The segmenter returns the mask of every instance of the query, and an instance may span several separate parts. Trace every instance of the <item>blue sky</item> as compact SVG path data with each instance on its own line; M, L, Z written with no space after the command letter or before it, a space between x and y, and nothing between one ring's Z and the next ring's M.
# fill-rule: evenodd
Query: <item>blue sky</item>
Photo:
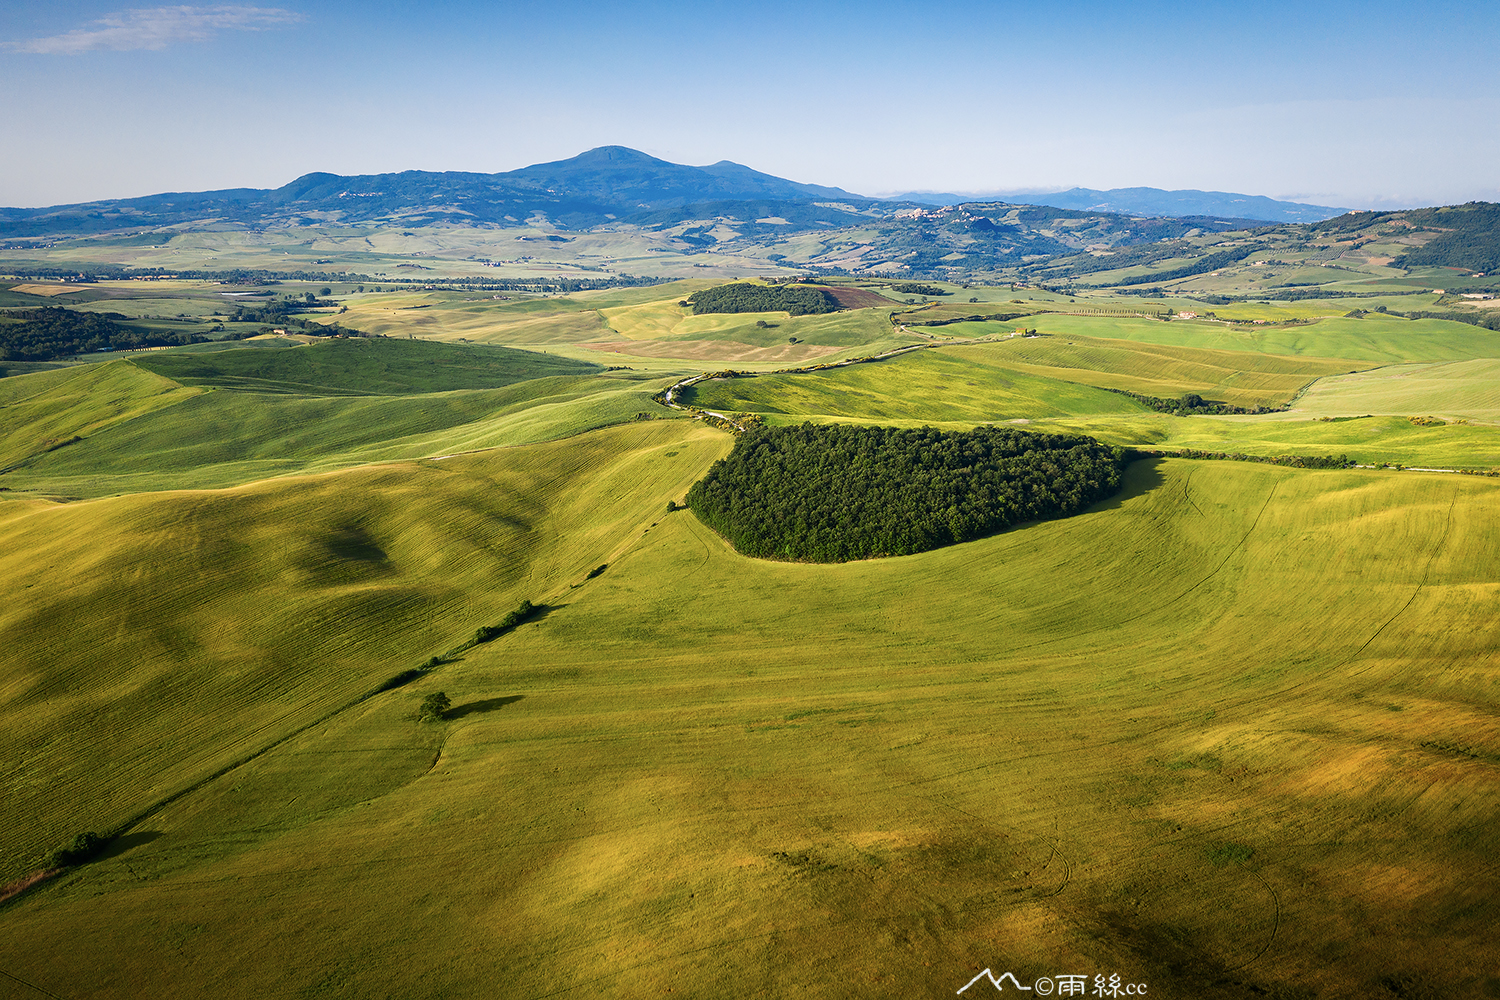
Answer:
M1035 188L1144 186L1225 190L1360 208L1500 199L1500 76L1495 71L1500 5L1485 3L1130 3L1075 2L673 3L516 2L411 4L260 0L252 4L133 6L117 2L32 0L0 9L0 81L10 113L0 155L0 205L27 206L231 186L275 187L307 172L368 173L405 169L501 171L617 143L685 164L729 159L793 179L878 195L907 190L975 192Z

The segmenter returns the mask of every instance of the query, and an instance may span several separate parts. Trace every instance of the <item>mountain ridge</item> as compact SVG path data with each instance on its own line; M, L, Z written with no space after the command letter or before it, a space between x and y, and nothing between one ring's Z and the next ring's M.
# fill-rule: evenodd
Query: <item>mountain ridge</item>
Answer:
M790 181L726 159L702 166L679 165L624 146L607 144L568 158L496 173L414 170L350 176L321 171L308 172L275 189L235 188L195 192L172 192L35 208L0 208L0 234L20 238L58 233L94 233L138 226L173 226L187 223L220 222L254 227L312 222L425 224L441 221L520 226L539 214L563 229L587 228L647 213L654 216L693 205L732 202L811 203L834 200L866 210L925 205L950 205L1004 202L1101 213L1172 218L1211 217L1237 221L1320 222L1346 210L1233 193L1141 188L966 195L919 192L874 199L841 188Z
M873 201L837 188L794 182L725 160L703 167L674 164L622 146L602 146L570 158L492 174L457 171L407 171L353 176L311 171L275 189L235 188L201 192L177 192L37 208L0 208L0 234L21 237L58 232L98 232L140 225L171 225L215 219L255 226L296 218L354 223L380 221L420 224L447 218L477 223L520 224L539 212L568 229L602 224L636 212L676 208L707 201L807 201L835 199L864 203Z
M1027 189L980 194L959 194L935 192L906 192L890 196L892 200L908 201L937 205L951 205L990 201L1004 201L1078 210L1169 217L1207 216L1277 223L1305 223L1318 222L1347 213L1352 209L1281 200L1259 195L1192 189L1168 189L1137 187L1103 190L1075 187L1057 192Z

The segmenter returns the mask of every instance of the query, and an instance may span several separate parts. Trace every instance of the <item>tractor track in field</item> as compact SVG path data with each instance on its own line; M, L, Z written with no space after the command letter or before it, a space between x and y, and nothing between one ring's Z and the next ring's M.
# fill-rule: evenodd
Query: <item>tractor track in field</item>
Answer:
M1415 600L1428 585L1434 564L1443 545L1435 545L1427 561L1422 578L1405 603L1370 635L1368 639L1341 664L1347 666L1362 654L1383 632L1409 609ZM1446 517L1443 541L1446 541L1452 529L1453 516L1457 498L1456 492L1451 498Z
M1237 543L1231 547L1214 569L1178 594L1138 613L1111 623L1109 627L1113 629L1151 616L1169 608L1181 601L1218 575L1232 558L1243 549L1249 538L1253 535L1276 492L1279 482L1272 487L1251 525ZM1070 636L1059 636L1025 645L1015 647L1008 652L1015 653L1032 650L1067 640ZM1187 501L1197 509L1189 497ZM1183 493L1186 498L1186 486Z
M53 1000L66 1000L60 995L21 978L0 970L0 976L29 989L40 995L53 998Z

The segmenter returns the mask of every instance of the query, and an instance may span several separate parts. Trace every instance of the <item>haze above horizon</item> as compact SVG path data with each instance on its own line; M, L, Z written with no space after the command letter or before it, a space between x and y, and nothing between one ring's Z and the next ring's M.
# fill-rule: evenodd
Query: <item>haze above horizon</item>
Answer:
M412 169L501 172L616 143L677 163L708 164L727 159L781 177L873 196L915 191L978 192L1146 187L1238 192L1318 205L1382 208L1500 199L1494 172L1500 136L1482 125L1500 113L1500 83L1485 69L1500 32L1500 10L1479 4L1432 3L1416 18L1395 3L1268 3L1251 10L1076 2L1040 9L1020 4L769 4L748 12L719 6L652 3L631 6L447 3L417 9L392 3L292 2L276 7L228 5L140 8L88 0L72 4L45 2L0 11L0 72L26 137L0 151L0 205L26 207L234 187L274 188L311 171L364 175Z

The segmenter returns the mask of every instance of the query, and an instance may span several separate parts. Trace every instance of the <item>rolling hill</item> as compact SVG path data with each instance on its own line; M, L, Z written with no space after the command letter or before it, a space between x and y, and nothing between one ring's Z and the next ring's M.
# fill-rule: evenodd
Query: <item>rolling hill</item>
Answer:
M1224 1000L1250 995L1360 995L1400 981L1408 993L1454 996L1494 981L1495 739L1489 646L1496 486L1482 479L1363 471L1312 472L1228 463L1136 462L1121 496L1082 515L916 556L825 567L742 558L687 513L660 513L728 444L718 432L680 422L636 425L545 445L212 492L167 493L63 505L0 503L7 561L0 635L28 667L6 674L7 874L81 829L125 829L105 856L38 887L5 910L0 966L9 978L62 996L135 997L144 988L214 996L421 994L546 996L709 992L730 976L775 997L939 995L989 965L1032 980L1075 968L1117 974L1161 992ZM388 677L456 645L524 597L550 608L545 617L403 686L372 694ZM442 689L454 703L446 722L418 723L417 704Z
M336 281L242 287L183 280L24 285L8 296L208 324L236 299L327 297L311 316L389 336L257 339L98 356L0 381L0 886L0 982L57 996L475 996L698 995L744 983L768 997L939 996L987 967L1031 984L1069 969L1119 975L1156 993L1207 998L1483 995L1494 990L1497 827L1493 553L1499 499L1493 330L1418 314L1460 307L1412 282L1289 301L1221 290L1266 268L1245 264L1189 295L839 277L820 287L855 307L824 314L696 314L689 301L715 281L568 292ZM1122 491L1064 520L1034 523L916 555L827 565L744 558L680 503L734 439L653 399L666 385L732 364L748 370L697 382L681 399L778 423L826 422L1085 433L1109 445L1463 468L1478 475L1142 457L1125 466ZM1177 415L1140 400L1185 394L1283 410L1252 415ZM93 831L104 850L38 881L51 855ZM523 599L541 610L521 627L492 634ZM1345 255L1373 228L1317 236ZM899 346L913 349L882 362L832 365ZM420 705L442 692L451 709L421 722Z

